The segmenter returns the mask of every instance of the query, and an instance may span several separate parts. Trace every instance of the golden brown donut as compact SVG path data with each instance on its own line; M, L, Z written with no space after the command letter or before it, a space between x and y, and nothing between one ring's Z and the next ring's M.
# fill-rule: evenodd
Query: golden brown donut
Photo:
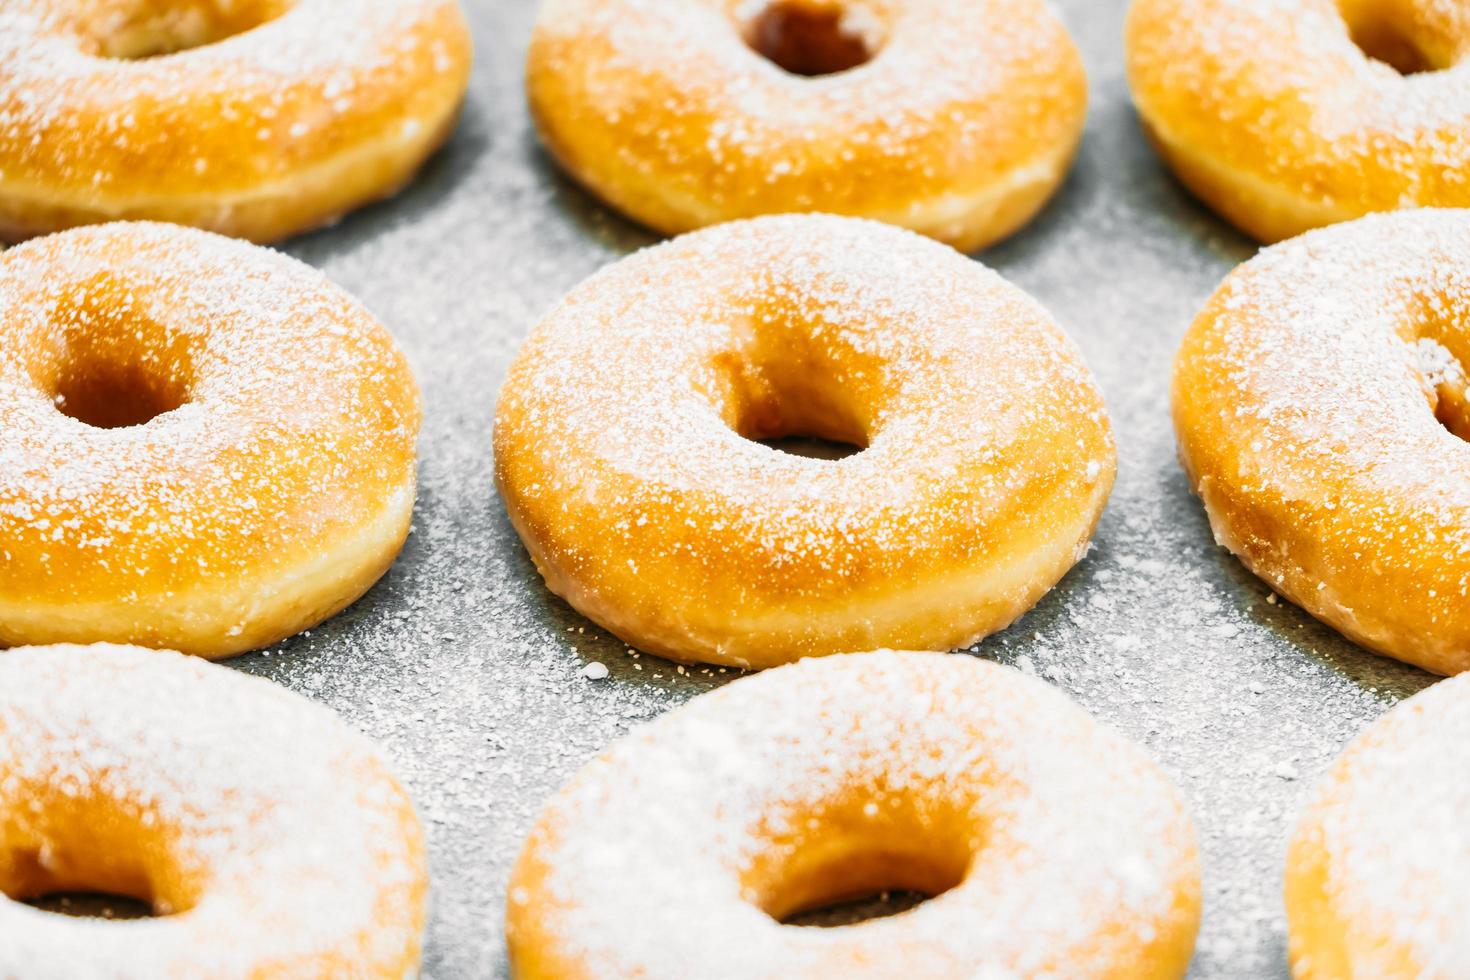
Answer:
M1200 911L1199 871L1192 825L1170 780L1141 750L1101 726L1048 684L968 656L881 651L802 662L736 681L639 729L590 763L549 803L529 836L508 886L507 937L516 980L834 978L956 980L1063 977L1081 980L1181 978L1191 958ZM796 913L890 889L916 890L936 897L908 912L832 930L782 924Z
M7 0L0 7L0 237L15 240L74 226L120 219L168 220L260 241L274 240L332 221L347 211L396 192L451 130L468 81L472 46L456 0Z
M773 213L819 211L866 217L908 227L970 252L1010 234L1031 218L1064 179L1081 136L1086 110L1086 79L1078 51L1048 2L1037 0L544 0L531 45L526 73L530 104L547 146L569 173L610 204L645 224L670 235L727 220Z
M1265 251L1229 276L1190 328L1174 365L1173 406L1181 459L1210 516L1216 538L1274 589L1360 644L1444 675L1470 669L1470 444L1470 413L1463 365L1470 360L1470 211L1426 210L1375 216L1313 232Z
M362 594L389 566L407 535L415 493L415 443L420 416L417 388L403 356L381 324L319 273L266 249L177 226L124 222L61 233L0 253L0 644L109 641L166 647L217 658L264 646L323 620Z
M1465 817L1470 805L1470 677L1459 677L1441 682L1394 708L1351 744L1320 783L1297 828L1288 855L1285 883L1292 970L1297 980L1458 980L1470 962L1470 935L1465 928L1465 911L1470 902L1470 852L1465 843Z
M551 590L635 647L679 660L764 667L807 656L887 646L942 650L968 645L1025 613L1083 555L1113 482L1116 452L1103 402L1075 346L1037 303L990 271L942 245L887 225L830 215L760 217L697 232L623 260L578 287L536 328L510 370L497 406L496 477L512 521ZM867 448L838 462L794 456L751 440L811 434Z
M327 710L270 683L171 652L101 645L15 649L0 654L0 976L30 980L342 977L397 979L417 975L426 904L427 874L423 831L411 802L376 748ZM151 905L153 919L110 921L63 916L30 907L22 901L76 890L128 896Z
M1470 5L1440 0L1134 0L1127 21L1128 75L1135 103L1153 142L1183 182L1218 213L1252 236L1270 242L1373 212L1403 208L1470 205L1470 67L1461 64L1470 49Z

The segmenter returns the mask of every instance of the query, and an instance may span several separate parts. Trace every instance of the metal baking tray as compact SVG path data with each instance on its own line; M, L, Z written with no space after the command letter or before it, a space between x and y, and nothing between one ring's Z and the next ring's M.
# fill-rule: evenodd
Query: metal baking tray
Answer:
M730 671L683 668L631 651L547 593L509 525L493 488L490 440L495 393L514 353L539 316L584 276L656 238L611 214L558 174L537 145L524 105L521 71L535 0L465 0L477 42L477 65L463 119L452 140L402 196L284 246L361 298L393 330L413 361L426 400L417 519L406 549L384 581L346 613L278 647L229 662L329 705L386 746L417 801L432 837L433 911L423 970L439 979L508 976L501 921L508 870L543 801L583 762L631 727L730 679ZM1120 477L1089 557L1017 625L979 645L975 654L1038 673L1155 754L1180 783L1193 809L1203 851L1206 902L1193 978L1285 977L1285 926L1279 892L1285 842L1310 785L1351 737L1395 702L1429 683L1429 676L1359 650L1272 593L1216 545L1176 463L1167 397L1173 351L1191 318L1220 280L1255 248L1193 202L1146 147L1125 87L1122 48L1123 0L1059 0L1091 73L1091 113L1081 157L1059 198L1018 237L978 257L1042 301L1079 342L1108 399L1120 447ZM607 679L589 681L581 672L594 660L611 669Z

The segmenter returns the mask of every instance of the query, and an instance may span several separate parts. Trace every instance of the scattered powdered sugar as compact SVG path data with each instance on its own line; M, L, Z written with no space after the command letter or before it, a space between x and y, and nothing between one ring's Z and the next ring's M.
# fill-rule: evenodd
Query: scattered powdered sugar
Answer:
M290 564L380 514L393 495L412 485L419 410L409 368L389 335L366 311L316 271L271 251L209 234L160 224L129 224L83 229L36 241L0 255L0 595L10 602L112 600L179 592ZM180 394L183 404L141 425L104 430L58 412L57 388L68 374L128 377L131 372Z
M704 697L642 728L585 768L551 803L532 834L510 897L510 940L536 944L543 960L586 975L661 977L841 976L857 966L888 974L901 966L919 976L969 976L982 967L1027 977L1097 975L1127 970L1142 945L1192 936L1197 877L1192 831L1167 778L1145 757L1048 687L1014 672L965 657L881 651L779 667ZM781 863L825 833L821 814L831 807L846 815L860 802L860 817L887 828L888 813L912 809L920 826L957 813L974 856L958 886L908 913L836 931L780 925L743 893L744 879L757 864Z
M0 653L0 845L0 881L21 847L43 864L65 863L79 843L59 835L40 798L57 808L105 801L119 821L135 821L140 835L157 830L167 842L162 853L114 854L118 862L167 860L198 898L191 907L157 918L126 923L64 918L0 898L0 974L39 980L253 974L256 969L293 977L348 964L368 970L402 969L418 946L424 884L421 832L410 803L373 747L329 712L273 685L173 653L99 646L23 648Z
M1448 979L1461 976L1470 959L1470 936L1463 927L1466 905L1470 905L1470 846L1467 846L1465 814L1470 809L1470 676L1446 680L1397 707L1375 723L1339 758L1318 791L1313 807L1304 817L1295 846L1321 855L1322 866L1314 871L1303 887L1314 890L1310 905L1316 909L1330 908L1330 918L1343 922L1351 935L1343 941L1363 955L1354 965L1362 975L1389 969L1388 964L1413 963L1416 977ZM1310 959L1311 949L1293 946L1295 954ZM1320 896L1315 871L1321 871Z

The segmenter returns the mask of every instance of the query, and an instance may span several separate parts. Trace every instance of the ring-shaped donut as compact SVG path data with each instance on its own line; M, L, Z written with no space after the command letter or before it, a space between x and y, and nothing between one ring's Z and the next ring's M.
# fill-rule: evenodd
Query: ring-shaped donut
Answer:
M1016 619L1082 557L1112 485L1116 453L1102 400L1074 345L1039 305L995 274L945 246L890 226L845 217L771 216L697 232L616 263L572 292L534 331L509 372L497 409L496 474L510 516L550 588L588 616L639 648L677 659L760 667L808 656L889 646L937 650L964 646ZM843 460L820 460L783 453L753 441L791 435L819 436L867 448Z
M1470 669L1470 466L1470 411L1463 365L1470 362L1470 211L1426 210L1375 216L1316 231L1265 251L1228 277L1193 324L1177 357L1173 387L1174 414L1182 461L1210 516L1216 538L1275 590L1359 643L1440 674Z
M323 620L362 594L388 568L407 535L415 493L415 445L420 416L418 390L402 353L378 321L317 272L269 250L177 225L119 223L67 231L0 253L0 644L108 641L134 643L220 657L269 644Z
M1080 55L1049 3L1038 0L546 0L529 51L527 82L530 102L545 142L567 171L608 203L645 224L670 235L728 220L773 213L818 211L870 218L902 225L970 252L1013 232L1033 216L1064 179L1082 133L1088 92ZM813 78L798 74L864 60L852 68ZM787 63L788 71L758 51Z
M1127 23L1128 75L1135 102L1153 142L1184 183L1217 212L1258 240L1275 242L1317 227L1397 208L1470 206L1470 61L1470 6L1433 0L1134 0Z
M412 804L377 749L327 710L271 683L175 653L100 645L0 650L0 937L0 976L29 978L352 977L398 979L417 974L428 887L424 836ZM63 916L22 902L70 891L131 897L150 906L154 917L118 922Z
M1191 823L1169 778L1141 750L1101 726L1049 685L971 656L878 652L802 662L736 681L639 729L589 764L549 803L528 838L509 885L506 933L517 980L589 980L602 977L680 978L919 977L946 980L998 977L1179 978L1189 964L1199 917L1199 872ZM894 888L936 896L908 912L832 930L782 924L795 913Z
M1319 784L1298 825L1288 853L1285 888L1293 976L1299 980L1338 980L1349 976L1385 980L1456 980L1470 961L1470 936L1464 927L1465 910L1470 901L1470 853L1465 846L1464 817L1470 806L1470 788L1464 776L1470 769L1470 676L1443 681L1399 705L1373 724L1345 750Z
M397 191L451 130L467 84L471 57L470 35L456 0L6 0L0 12L0 238L15 240L79 225L122 219L166 220L260 241L274 240L329 222L347 211Z

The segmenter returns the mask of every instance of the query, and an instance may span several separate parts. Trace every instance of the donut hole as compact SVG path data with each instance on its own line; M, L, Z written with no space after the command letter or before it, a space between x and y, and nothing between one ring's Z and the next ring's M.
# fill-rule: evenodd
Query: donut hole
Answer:
M768 448L791 455L805 458L829 461L837 461L862 452L865 446L839 440L828 439L806 434L792 434L786 436L755 440Z
M72 364L59 376L53 399L59 412L83 424L100 429L116 429L143 425L164 414L183 406L188 400L188 387L174 375L161 373L137 363L92 361Z
M829 365L812 362L791 346L782 358L751 357L733 352L716 358L715 368L720 391L716 396L718 408L728 425L743 438L785 454L827 461L841 460L866 450L869 444L868 425L858 412L854 400Z
M1344 5L1344 15L1351 40L1369 59L1389 66L1401 75L1408 76L1442 70L1453 66L1449 61L1438 57L1421 43L1411 25L1403 23L1384 3L1358 2Z
M217 43L270 22L288 11L295 0L121 0L113 0L81 27L83 39L91 53L108 58L124 60L138 60L173 54Z
M745 32L746 43L752 50L788 73L808 77L831 75L851 70L869 62L876 55L861 9L814 3L810 0L776 0L764 6L748 23Z
M152 904L131 896L94 892L56 892L29 899L23 903L39 910L76 918L96 918L120 921L155 917Z
M15 797L35 805L24 821L0 822L0 895L45 911L78 916L119 919L166 916L186 911L198 901L191 884L174 856L172 842L159 820L131 804L119 803L104 796L70 796L39 785L34 793L17 793Z
M856 794L834 807L796 822L803 828L799 837L775 839L744 878L745 892L755 905L776 921L793 926L847 926L912 910L960 885L969 872L976 849L970 838L970 823L963 815L877 794Z

